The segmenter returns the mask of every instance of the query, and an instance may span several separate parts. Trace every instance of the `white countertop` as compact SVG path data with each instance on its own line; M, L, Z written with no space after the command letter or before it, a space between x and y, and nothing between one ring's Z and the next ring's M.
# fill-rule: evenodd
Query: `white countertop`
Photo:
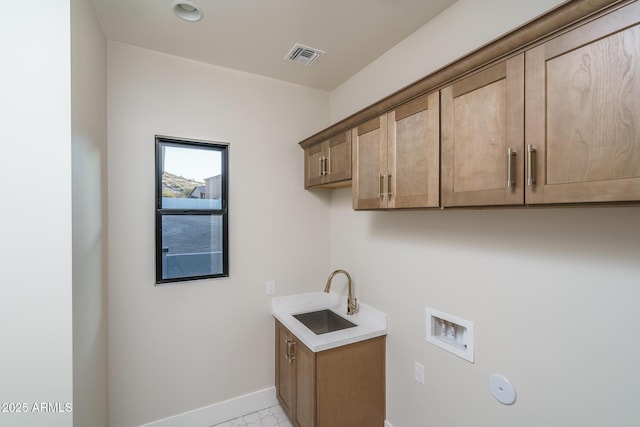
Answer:
M356 313L350 316L346 316L347 297L334 292L326 293L322 291L318 292L308 293L272 298L272 314L278 320L313 352L317 352L376 337L386 335L387 331L387 315L362 303L358 302L358 309ZM317 335L292 316L294 315L323 309L328 309L357 325L358 326L328 333Z

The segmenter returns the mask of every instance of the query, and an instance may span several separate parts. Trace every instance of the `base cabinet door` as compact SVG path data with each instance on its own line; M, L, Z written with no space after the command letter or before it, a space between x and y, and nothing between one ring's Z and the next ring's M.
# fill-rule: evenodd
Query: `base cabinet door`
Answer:
M360 426L383 427L385 418L385 341L384 336L317 353L317 427L349 427Z
M315 365L316 361L314 353L301 343L296 346L296 381L296 393L294 417L295 423L300 427L314 427L316 424L316 367Z
M441 92L441 115L442 155L441 172L442 186L441 195L443 207L462 206L519 205L524 204L524 149L524 55L520 54L444 88Z
M526 203L531 204L594 202L607 202L640 200L640 24L640 3L635 2L564 34L526 52L526 140L532 155L531 163L533 167L526 191Z
M357 426L384 427L385 411L385 337L379 337L315 353L310 350L279 322L276 320L276 396L291 422L297 427L352 427Z
M276 321L275 340L276 358L275 363L276 379L275 377L276 394L277 398L286 413L291 413L294 408L295 400L296 386L295 382L296 376L296 370L295 359L290 358L292 348L295 344L295 338L289 331Z

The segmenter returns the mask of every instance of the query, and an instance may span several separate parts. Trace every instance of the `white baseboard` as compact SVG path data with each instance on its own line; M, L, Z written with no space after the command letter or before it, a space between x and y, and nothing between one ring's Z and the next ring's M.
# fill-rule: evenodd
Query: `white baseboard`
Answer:
M384 425L384 427L393 427L391 423L385 420Z
M270 387L259 391L207 406L159 420L139 426L140 427L208 427L251 413L279 404L278 403L275 392L275 387Z

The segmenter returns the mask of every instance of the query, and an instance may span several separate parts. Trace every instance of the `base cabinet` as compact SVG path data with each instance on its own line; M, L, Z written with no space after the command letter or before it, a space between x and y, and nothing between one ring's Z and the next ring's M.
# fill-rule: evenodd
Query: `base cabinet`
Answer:
M356 426L383 427L385 416L385 337L379 337L315 353L298 340L285 326L276 320L275 340L276 356L276 395L291 422L297 427L352 427Z

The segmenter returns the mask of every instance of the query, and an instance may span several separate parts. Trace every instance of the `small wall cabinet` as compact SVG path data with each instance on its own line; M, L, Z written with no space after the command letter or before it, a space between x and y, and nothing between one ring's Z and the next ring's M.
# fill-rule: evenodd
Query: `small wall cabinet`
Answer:
M276 395L291 422L297 427L349 427L360 426L383 427L385 416L385 336L379 337L315 353L310 350L292 334L289 330L276 320L275 335L275 345Z
M439 113L440 109L439 92L421 96L391 111L352 130L353 152L353 209L380 209L434 207L439 206Z
M333 137L318 144L305 148L305 188L320 187L337 187L350 185L352 170L352 164L351 131L345 131L340 133Z

